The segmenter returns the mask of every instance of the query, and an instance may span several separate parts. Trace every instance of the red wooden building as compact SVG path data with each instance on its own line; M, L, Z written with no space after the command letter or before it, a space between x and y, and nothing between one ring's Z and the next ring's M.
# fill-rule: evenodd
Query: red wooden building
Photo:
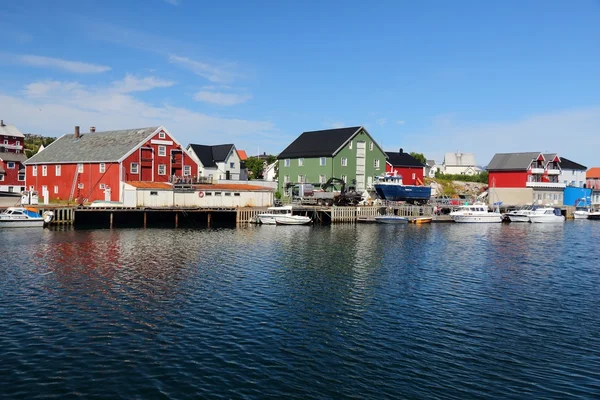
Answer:
M79 127L75 127L74 133L64 135L52 143L42 151L25 162L28 189L39 191L41 197L47 189L49 199L88 201L100 200L113 201L122 201L122 183L138 181L155 182L191 181L197 175L198 165L184 150L181 145L163 126L124 130L97 132L92 126L89 133L79 133Z
M398 152L386 152L388 158L386 162L386 173L394 175L394 174L403 176L402 177L403 184L408 185L423 185L424 169L426 165L421 162L409 154L403 152L403 148Z
M25 168L23 164L27 158L24 152L24 143L25 139L23 134L13 125L5 124L3 120L0 120L0 191L11 192L19 192L25 189Z

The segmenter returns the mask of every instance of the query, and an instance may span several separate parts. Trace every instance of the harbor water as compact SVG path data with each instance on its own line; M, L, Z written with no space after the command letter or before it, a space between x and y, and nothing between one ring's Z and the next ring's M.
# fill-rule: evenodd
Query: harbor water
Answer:
M212 398L343 399L598 398L600 393L600 222L576 221L563 224L483 224L285 226L254 226L212 229L146 229L84 230L20 229L0 230L0 397L13 399L56 398Z

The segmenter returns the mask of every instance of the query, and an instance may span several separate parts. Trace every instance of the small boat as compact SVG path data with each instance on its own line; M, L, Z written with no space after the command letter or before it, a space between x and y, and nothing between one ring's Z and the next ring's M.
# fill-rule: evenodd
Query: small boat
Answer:
M431 217L416 217L418 218L411 219L410 222L414 224L424 224L431 223L433 218Z
M381 215L374 218L377 223L394 224L402 224L407 223L409 222L408 218L399 216L391 215Z
M530 222L529 215L533 213L535 211L535 207L533 206L525 206L520 209L511 211L507 213L506 214L506 215L509 219L512 222Z
M487 204L477 202L471 205L465 205L461 206L455 211L450 213L450 216L454 222L465 223L499 223L503 221L503 216L501 213L494 211L490 211Z
M274 225L276 224L275 218L279 216L292 216L292 206L278 206L276 207L269 207L266 213L262 213L257 216L259 223L263 224Z
M595 212L590 212L587 218L590 220L600 220L600 211L593 211Z
M592 212L591 207L591 205L584 199L578 199L575 205L576 208L573 214L574 219L579 220L588 219L589 214Z
M51 222L54 216L53 212L47 210L41 217L36 211L22 207L10 207L0 214L0 228L32 227L42 227Z
M529 215L530 221L533 223L561 223L565 221L565 217L561 214L561 210L557 208L549 207L543 207L541 208L537 208L533 214Z
M274 217L276 225L304 225L309 224L312 220L311 218L306 216L293 215L281 215Z

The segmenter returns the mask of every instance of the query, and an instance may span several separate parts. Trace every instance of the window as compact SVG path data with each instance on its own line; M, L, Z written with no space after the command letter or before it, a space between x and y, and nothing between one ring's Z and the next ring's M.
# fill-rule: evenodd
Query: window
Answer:
M373 151L374 144L372 143L374 142L370 142L369 149L371 151Z
M79 183L78 185L78 189L84 189L84 184L83 183Z
M342 181L347 182L347 176L346 175L342 175L341 177Z
M84 165L82 164L78 164L78 173L83 173L84 171Z
M42 168L42 176L47 176L47 165L43 165Z
M558 199L558 195L556 192L554 195L554 200L557 201Z
M10 169L14 169L15 167L15 163L13 162L7 162L7 168Z
M19 172L18 175L18 181L25 181L25 173L23 172Z
M165 139L166 136L164 132L160 132L159 135L159 139Z
M213 193L211 192L205 192L205 196L212 196Z
M158 192L156 191L150 191L150 196L158 196Z
M319 178L319 183L325 183L326 181L326 176L324 175L320 175Z
M158 146L158 156L166 156L166 146Z
M326 164L326 158L324 157L320 157L320 166L325 166Z
M298 182L300 183L304 183L305 181L305 176L303 175L298 175Z
M55 165L55 176L61 176L61 165Z
M349 144L349 148L351 151L353 147L353 143L351 140Z
M0 174L0 181L4 181L4 175L2 174Z
M102 190L106 189L106 185L102 183L100 185L99 183L99 188Z
M105 163L100 163L99 166L99 173L105 173L106 169Z
M230 168L233 169L235 168L235 163L233 162L230 163Z
M416 173L412 173L412 179L415 180L416 178Z
M6 145L8 144L8 140L6 138L4 141L5 146Z
M227 196L231 196L231 192L225 192L224 195Z
M379 159L375 159L374 162L374 167L375 169L379 169L380 167L380 161Z
M221 196L221 192L214 192L214 195L217 196Z
M46 185L42 185L42 194L48 190Z
M20 145L20 141L16 141L16 144L17 146Z
M303 166L304 164L304 158L299 158L298 161L298 166Z
M290 177L289 175L285 175L284 178L284 183L286 183L290 182Z
M166 175L166 165L164 164L159 164L158 167L158 175Z
M130 168L130 173L132 174L136 174L140 173L138 171L139 167L138 163L131 163Z
M32 176L37 176L37 165L33 165L35 166L32 166Z
M342 157L341 160L341 166L347 166L347 161L348 161L346 157Z
M235 196L240 196L240 193L239 192L235 192L234 195Z
M285 159L284 162L284 166L286 167L290 167L290 159Z
M59 189L58 185L55 185L54 188L54 194L58 194L59 190Z
M184 165L183 175L186 176L190 176L191 174L191 166L187 165L185 167Z
M583 181L579 181L579 187L583 187Z

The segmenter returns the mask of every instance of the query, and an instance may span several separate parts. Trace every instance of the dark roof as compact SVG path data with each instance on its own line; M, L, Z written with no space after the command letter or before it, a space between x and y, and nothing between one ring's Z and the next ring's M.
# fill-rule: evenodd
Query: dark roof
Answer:
M425 165L415 158L408 153L402 152L386 152L388 158L388 162L394 167L424 167Z
M494 156L488 165L486 170L527 170L531 164L532 161L536 159L542 153L538 152L529 152L525 153L498 153L494 155Z
M191 147L193 151L199 159L204 167L207 168L216 167L216 162L223 162L227 157L234 146L233 144L229 144L217 145L212 146L208 145L190 144L189 147Z
M156 131L162 127L149 127L145 128L141 128L113 131L109 131L90 133L82 133L78 139L75 139L73 134L68 134L64 135L27 160L26 164L65 162L113 162L118 161Z
M304 132L284 150L278 155L278 159L288 158L333 156L336 151L362 128L360 125L353 127Z
M587 170L587 167L584 166L580 164L570 160L564 157L561 157L561 161L560 165L562 170L566 170L564 169L571 170Z
M12 162L18 162L22 163L26 161L27 160L27 156L23 153L4 152L0 152L0 160L7 162L9 161Z

